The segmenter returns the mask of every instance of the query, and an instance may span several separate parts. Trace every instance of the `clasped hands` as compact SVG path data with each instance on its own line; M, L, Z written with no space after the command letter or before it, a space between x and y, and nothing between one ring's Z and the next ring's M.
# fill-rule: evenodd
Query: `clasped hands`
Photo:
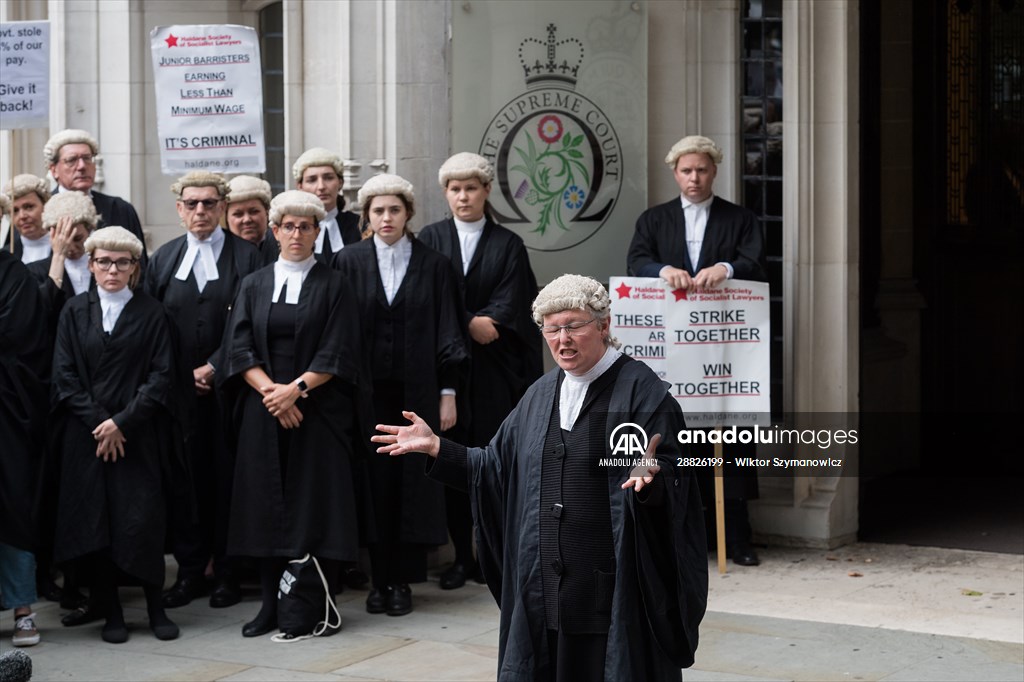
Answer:
M283 384L274 383L267 385L261 386L259 390L263 395L263 404L271 415L278 419L281 426L286 429L297 428L304 417L295 403L301 395L301 391L295 383Z
M116 462L118 457L125 458L124 445L126 438L112 418L107 418L91 432L97 442L96 457L106 461Z
M728 269L720 263L709 267L703 268L692 278L686 270L669 266L664 266L658 275L674 288L687 289L693 286L704 289L716 287L728 278Z

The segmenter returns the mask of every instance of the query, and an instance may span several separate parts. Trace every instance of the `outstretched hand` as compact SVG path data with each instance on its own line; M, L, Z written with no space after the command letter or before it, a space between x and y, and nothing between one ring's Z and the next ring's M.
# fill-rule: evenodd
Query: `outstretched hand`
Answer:
M412 423L406 426L377 424L376 429L384 435L376 435L371 437L371 441L382 445L376 449L378 453L395 456L415 452L421 452L436 458L440 447L440 439L424 420L411 411L403 411L403 417Z
M637 466L630 473L630 477L620 487L625 490L632 488L638 493L647 485L651 484L656 476L660 471L660 466L654 465L652 466ZM661 433L652 435L644 455L644 459L653 460L656 458L656 449L662 440Z

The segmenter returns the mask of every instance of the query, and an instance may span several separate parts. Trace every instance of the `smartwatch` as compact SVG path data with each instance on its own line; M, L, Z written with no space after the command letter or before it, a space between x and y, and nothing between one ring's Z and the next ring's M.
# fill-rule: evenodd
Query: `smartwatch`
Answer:
M307 399L308 395L308 384L302 379L300 378L295 381L295 384L298 388L302 397Z

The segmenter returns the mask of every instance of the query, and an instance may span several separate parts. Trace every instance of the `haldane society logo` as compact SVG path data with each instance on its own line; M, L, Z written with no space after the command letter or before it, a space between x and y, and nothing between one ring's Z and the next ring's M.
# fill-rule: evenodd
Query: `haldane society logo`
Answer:
M544 251L560 251L577 245L594 235L607 220L620 194L623 175L623 155L619 138L610 120L595 103L575 91L579 70L584 58L584 43L573 37L556 40L557 25L547 26L547 41L527 37L519 45L519 59L524 70L527 91L506 104L491 121L480 144L480 153L494 163L499 189L489 197L498 221L520 234L529 248Z

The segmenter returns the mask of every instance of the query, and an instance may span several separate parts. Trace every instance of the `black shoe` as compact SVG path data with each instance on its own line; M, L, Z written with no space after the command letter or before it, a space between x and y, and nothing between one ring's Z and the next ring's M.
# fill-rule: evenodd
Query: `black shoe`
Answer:
M101 634L102 639L106 642L116 644L124 643L128 640L129 634L122 616L121 618L109 619L102 629Z
M42 580L37 581L37 595L48 601L59 602L62 600L62 589L50 578L45 578ZM64 608L75 608L77 605ZM78 596L81 597L80 593Z
M413 609L412 604L411 591L408 584L391 586L391 592L387 603L387 607L386 611L388 616L401 616L410 613Z
M343 580L344 585L352 589L363 589L369 581L368 576L362 571L356 568L343 570L342 582Z
M242 633L243 637L256 637L264 635L278 628L276 614L272 616L264 616L262 612L253 620L247 623L243 626Z
M173 640L179 637L180 632L179 627L168 618L162 612L156 617L150 616L150 628L156 638L163 641Z
M727 550L727 554L735 564L742 566L756 566L760 564L759 558L754 549L748 545L740 545Z
M391 586L380 589L373 588L366 599L366 609L368 613L373 614L385 613L388 609L388 604L390 600L390 596L393 590Z
M172 588L163 594L162 603L165 608L177 608L189 604L192 600L202 596L206 593L207 586L204 578L179 578L172 587Z
M63 626L72 627L88 624L105 618L106 614L105 610L92 605L86 605L79 607L62 617L61 622Z
M441 574L439 582L440 588L444 590L451 590L463 587L466 583L467 577L470 572L464 564L457 562Z
M224 608L232 606L239 603L242 597L240 587L236 581L227 579L218 581L209 598L209 605L213 608Z

